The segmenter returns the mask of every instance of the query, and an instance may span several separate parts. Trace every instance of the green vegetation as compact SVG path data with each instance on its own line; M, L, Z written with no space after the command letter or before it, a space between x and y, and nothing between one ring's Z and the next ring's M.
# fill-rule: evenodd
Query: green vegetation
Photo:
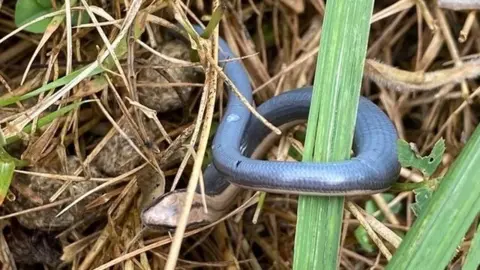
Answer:
M373 6L373 0L360 0L358 1L328 1L324 20L319 53L317 61L312 101L309 115L303 160L320 162L350 159L350 154L359 98ZM344 197L324 197L300 196L298 208L294 256L294 269L335 269L338 264L339 245L344 203Z

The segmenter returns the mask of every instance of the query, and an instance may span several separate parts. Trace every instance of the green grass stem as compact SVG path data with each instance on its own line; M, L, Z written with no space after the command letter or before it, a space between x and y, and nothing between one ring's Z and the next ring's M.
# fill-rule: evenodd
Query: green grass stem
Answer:
M303 161L316 161L320 162L344 160L349 158L353 140L354 126L356 118L370 26L370 21L373 9L373 0L357 0L353 1L328 1L326 7L315 77L313 95L309 116ZM337 269L338 259L344 199L343 197L328 197L300 196L299 202L294 257L294 269Z
M470 247L469 252L466 258L463 270L475 270L480 268L480 224L479 224L476 231Z

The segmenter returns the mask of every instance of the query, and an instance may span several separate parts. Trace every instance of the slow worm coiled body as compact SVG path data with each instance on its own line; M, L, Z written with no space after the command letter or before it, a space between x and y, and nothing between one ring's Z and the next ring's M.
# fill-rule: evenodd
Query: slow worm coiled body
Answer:
M335 162L288 162L259 160L251 157L255 151L261 152L256 158L266 153L266 149L257 149L270 147L272 143L262 143L263 139L269 136L271 142L280 136L271 136L271 130L255 117L233 92L229 89L228 102L224 116L218 128L212 144L213 162L206 169L203 175L207 202L214 209L210 215L195 207L202 207L199 194L195 200L190 216L189 225L193 226L211 222L228 209L238 192L238 187L277 193L320 195L324 196L372 194L381 192L387 189L397 180L401 169L397 156L396 147L397 133L391 121L375 104L362 96L359 101L353 143L354 157L348 160ZM312 87L306 87L287 91L261 104L256 110L275 126L285 126L308 118L312 95ZM143 211L142 218L148 226L175 228L176 220L181 211L184 189L164 194ZM221 64L225 73L245 98L253 105L252 88L246 71L240 62L231 60ZM235 58L225 40L219 39L219 61Z

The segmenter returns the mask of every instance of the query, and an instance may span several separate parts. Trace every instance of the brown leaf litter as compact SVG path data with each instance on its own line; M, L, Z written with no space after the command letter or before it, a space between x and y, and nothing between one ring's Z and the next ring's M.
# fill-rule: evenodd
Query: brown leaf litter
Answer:
M16 171L7 199L1 207L0 261L14 269L26 269L42 263L52 269L60 264L73 269L164 269L173 237L168 232L145 230L140 221L141 206L174 187L185 188L196 164L189 149L199 150L202 141L197 138L205 119L202 111L212 107L202 92L217 88L213 116L214 123L222 116L226 98L221 82L211 86L212 82L224 80L215 68L204 68L214 55L203 55L204 66L190 62L189 47L168 33L180 11L193 23L205 22L211 13L211 5L205 1L128 1L95 1L89 1L99 21L106 22L101 15L103 11L115 20L119 27L130 9L141 3L140 12L149 12L140 43L128 38L128 52L119 61L123 69L120 73L114 67L100 77L92 77L81 82L54 104L69 104L74 101L94 100L45 127L37 128L6 148L13 156L27 158L33 165ZM376 1L372 23L362 93L380 106L394 122L401 138L415 144L421 153L427 153L439 137L445 138L447 150L441 169L443 174L461 150L479 121L480 26L475 10L459 11L438 8L432 1L416 0ZM223 1L225 12L218 30L249 72L257 104L284 91L313 83L325 5L324 1L254 0L250 1ZM268 194L259 216L254 210L259 194L246 190L239 196L236 206L229 215L208 226L185 232L177 263L179 268L266 269L288 269L292 267L296 220L297 197ZM95 27L73 28L71 45L66 37L63 24L52 33L33 61L22 86L23 75L42 36L22 31L0 44L0 98L25 94L47 82L63 76L67 70L66 47L72 45L72 70L96 60L104 44ZM411 191L393 193L394 199L388 203L380 195L351 197L346 203L340 254L340 269L383 269L400 242L398 232L407 232L416 218L410 208L415 196ZM48 98L52 93L45 93L0 109L0 125L2 129L28 109ZM292 160L288 150L293 148L302 153L303 145L291 132L268 154L271 160ZM0 39L15 29L13 1L0 2ZM464 260L473 236L474 223L448 268L453 268ZM375 251L369 252L361 248L353 232L360 225L365 227ZM402 168L400 182L418 182L424 180L418 173ZM120 29L109 23L101 27L112 43ZM380 210L374 213L364 211L366 200L373 200ZM394 205L401 205L403 210L397 214L392 211ZM38 116L43 116L55 109L52 105ZM297 132L305 131L305 126L298 126Z

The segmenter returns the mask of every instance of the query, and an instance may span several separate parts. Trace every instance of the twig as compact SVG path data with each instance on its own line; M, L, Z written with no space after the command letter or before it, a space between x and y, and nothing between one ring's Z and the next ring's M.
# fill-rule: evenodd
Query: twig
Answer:
M205 154L207 146L213 117L216 98L217 82L217 73L215 69L211 69L211 65L206 67L206 79L204 91L204 95L209 95L206 104L205 119L203 122L203 128L200 137L198 149L192 172L188 183L185 201L182 212L179 218L172 243L169 252L167 261L164 269L169 270L174 270L176 265L179 253L186 228L187 223L195 192L200 176L202 172L201 168ZM214 45L212 49L208 42L201 40L200 44L205 45L197 51L204 56L206 56L213 51L215 59L217 58L218 44L218 40ZM215 27L215 36L218 38L218 27ZM198 127L201 123L197 123Z
M159 239L155 239L155 241L152 241L153 243L126 254L120 257L114 259L94 269L95 270L101 270L108 269L113 266L121 262L145 252L162 246L172 242L172 238L168 236ZM186 237L188 237L213 227L222 222L233 216L239 212L257 203L258 195L259 193L257 192L240 206L236 209L228 214L217 221L204 226L198 229L193 230L188 232L183 235Z
M467 39L474 22L475 22L476 18L476 11L471 11L468 15L463 27L461 31L460 30L459 39L458 37L459 42L464 43Z
M476 0L438 0L438 6L441 8L454 10L458 11L459 10L469 10L480 9L480 1Z
M379 248L382 253L387 259L388 260L390 260L392 256L391 252L389 251L383 243L381 239L375 233L361 213L353 203L347 200L346 205L349 211L356 217L367 232L368 234L375 243Z

